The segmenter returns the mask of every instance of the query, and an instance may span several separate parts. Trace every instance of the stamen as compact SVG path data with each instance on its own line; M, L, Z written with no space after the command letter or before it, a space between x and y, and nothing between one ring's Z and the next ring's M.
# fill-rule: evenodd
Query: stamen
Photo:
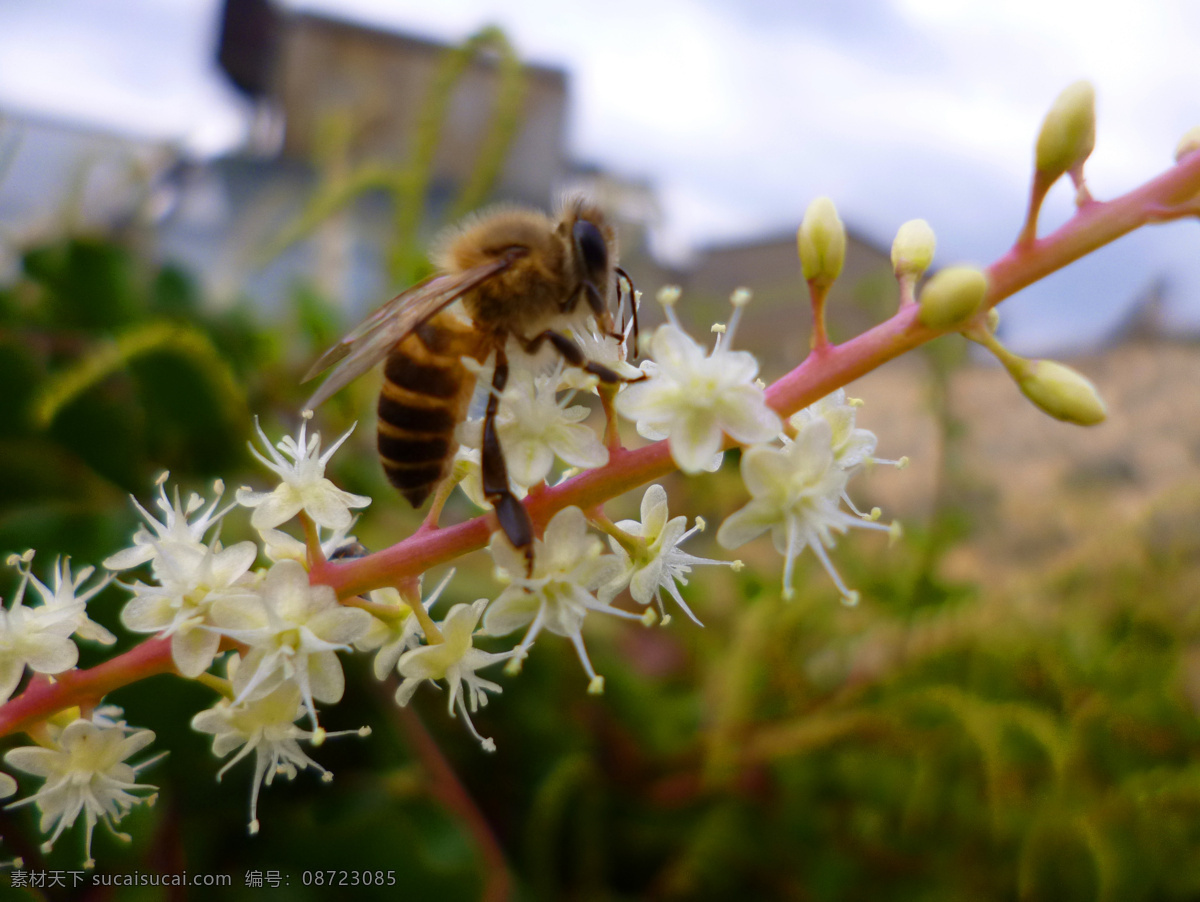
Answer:
M485 752L495 752L496 748L494 740L489 737L484 737L479 734L470 717L463 695L459 695L457 702L457 706L470 733L476 740L480 742L481 746Z
M740 304L734 301L734 311L728 325L726 339L726 344L732 344L738 326L746 303L749 299L749 294L747 291L746 300ZM735 292L735 298L738 293Z
M820 541L810 543L813 550L825 569L841 595L844 603L848 606L853 606L857 604L859 599L859 593L848 589L833 565L824 546ZM863 523L864 526L871 526L876 524Z
M664 313L669 324L677 328L682 330L682 327L674 310L674 306L677 302L681 294L681 289L677 286L665 286L658 291L657 299L664 309Z
M580 632L576 631L570 638L576 650L581 663L586 673L589 677L591 681L589 688L589 694L599 694L592 691L598 677L591 663L588 655ZM600 686L602 692L603 682L601 681Z
M785 601L790 601L794 596L794 590L792 584L794 569L794 562L798 552L795 546L795 539L796 523L794 517L789 517L787 521L786 540L786 554L782 588L782 596Z
M869 515L857 508L847 491L843 489L840 496L842 500L856 516L865 519L870 519Z

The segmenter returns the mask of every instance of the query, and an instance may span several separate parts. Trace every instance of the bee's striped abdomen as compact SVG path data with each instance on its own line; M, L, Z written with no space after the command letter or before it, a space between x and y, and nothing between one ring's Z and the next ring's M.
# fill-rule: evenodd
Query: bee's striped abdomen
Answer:
M454 431L465 415L474 387L474 376L462 363L463 355L478 359L487 350L479 332L453 315L442 312L404 337L387 357L378 407L378 450L389 481L415 506L420 507L444 477L458 445Z

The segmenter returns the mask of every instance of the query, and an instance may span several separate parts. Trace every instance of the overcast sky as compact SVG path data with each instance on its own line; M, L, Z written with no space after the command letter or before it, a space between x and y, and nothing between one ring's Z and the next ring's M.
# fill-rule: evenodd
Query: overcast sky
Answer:
M737 0L614 0L580 5L561 0L289 0L284 4L454 42L489 22L502 25L524 58L568 70L573 97L570 143L573 156L654 183L666 214L661 244L669 251L794 229L812 197L830 194L850 225L885 245L904 219L929 219L939 237L938 263L991 261L1008 248L1024 211L1033 139L1044 111L1062 87L1083 76L1096 84L1099 116L1097 148L1088 166L1089 182L1099 199L1124 192L1170 164L1177 138L1200 121L1200 1L1150 0L1138 5L1102 0ZM219 0L0 0L0 109L35 112L182 142L196 153L215 153L237 144L246 113L212 63ZM1200 325L1200 225L1190 221L1130 237L1005 304L1013 344L1028 350L1103 331L1156 276L1169 279L1172 316ZM1070 212L1068 189L1053 195L1045 223L1061 222Z

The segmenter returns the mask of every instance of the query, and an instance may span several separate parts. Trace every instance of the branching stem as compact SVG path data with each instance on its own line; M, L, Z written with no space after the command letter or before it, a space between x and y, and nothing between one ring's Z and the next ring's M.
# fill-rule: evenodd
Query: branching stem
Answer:
M1112 201L1086 203L1063 227L1041 239L1034 237L1036 210L1016 244L987 269L989 284L984 311L1025 287L1143 225L1195 216L1200 208L1200 153L1196 153L1147 183ZM826 345L766 390L768 405L786 417L905 352L943 333L918 323L919 304L906 304L891 318L842 345ZM310 580L331 585L343 599L386 586L402 585L432 567L484 546L490 538L494 517L489 513L459 524L435 530L424 530L380 552L346 562L317 562L310 571ZM76 705L94 704L108 692L151 675L173 671L169 639L154 638L97 667L62 674L54 684L35 683L0 708L0 736L30 729L57 711ZM532 494L524 501L539 532L556 512L571 505L588 510L676 469L665 440L633 450L611 446L609 464ZM413 609L431 642L438 631L418 600Z

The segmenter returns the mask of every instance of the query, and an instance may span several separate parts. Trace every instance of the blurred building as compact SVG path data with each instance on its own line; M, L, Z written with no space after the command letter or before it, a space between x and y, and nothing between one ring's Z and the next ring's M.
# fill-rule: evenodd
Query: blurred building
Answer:
M0 112L0 244L0 253L9 252L72 229L122 229L161 214L164 198L155 188L177 158L173 149L166 144L125 137L79 123L67 123L30 115Z
M268 0L224 0L216 56L221 70L253 111L244 147L216 160L190 161L169 146L104 135L66 124L20 121L2 133L19 148L8 179L0 183L0 223L27 235L35 217L52 229L79 195L89 216L67 216L75 226L152 222L159 252L199 274L213 303L234 303L245 297L267 311L285 302L299 283L314 283L352 319L401 287L388 283L385 262L396 219L394 206L384 190L359 191L351 202L299 229L317 191L370 169L390 178L406 178L418 144L429 137L421 116L454 47L282 7ZM622 264L650 295L665 283L683 283L691 311L702 322L727 319L728 293L743 284L755 287L759 308L794 312L798 330L768 330L762 337L779 367L799 358L808 345L805 295L792 236L703 249L685 273L659 262L651 252L651 236L662 218L652 184L570 159L565 140L570 91L567 73L547 66L522 65L522 88L512 140L489 197L552 210L563 192L584 192L600 203L619 226ZM487 47L470 58L449 91L425 183L421 245L431 238L474 173L497 115L504 115L502 59ZM870 323L860 299L893 290L887 253L851 235L846 273L830 302L834 337L851 335ZM652 326L659 311L650 303L645 315Z
M448 47L434 42L309 13L284 10L267 0L225 0L217 59L233 83L258 106L261 126L254 134L259 150L270 154L278 148L283 159L310 162L329 152L330 130L343 126L346 165L374 162L390 166L410 158L420 137L423 102L434 88ZM564 181L568 168L564 142L568 99L567 75L558 69L526 63L516 134L495 185L497 196L541 206ZM500 84L499 57L486 51L472 59L450 94L431 172L431 196L440 199L465 183L474 171L496 110Z

